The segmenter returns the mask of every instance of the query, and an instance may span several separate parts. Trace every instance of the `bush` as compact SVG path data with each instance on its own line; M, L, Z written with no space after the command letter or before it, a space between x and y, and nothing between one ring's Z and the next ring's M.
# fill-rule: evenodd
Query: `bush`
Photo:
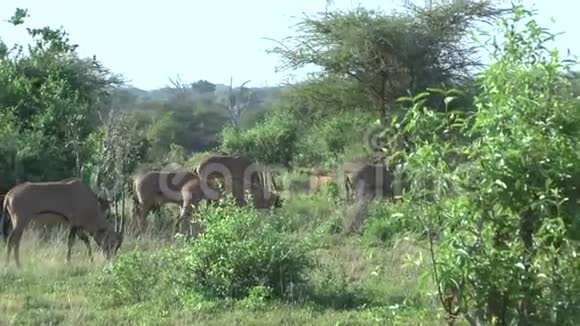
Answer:
M158 253L157 254L145 253L139 250L135 250L130 252L119 255L111 265L104 269L103 273L98 275L96 281L96 288L100 289L99 294L99 298L104 298L107 303L112 305L125 304L135 304L152 299L167 290L167 287L161 286L160 281L163 275L167 270L164 265L167 263L162 254Z
M292 161L293 166L319 167L333 169L337 167L341 160L347 154L354 149L365 149L364 138L364 134L371 123L372 119L372 115L359 112L345 112L338 115L323 119L322 122L312 126L304 132L304 137L301 138L297 145L297 154Z
M580 173L580 101L573 97L565 72L572 67L560 61L557 50L548 50L544 44L554 36L532 19L533 14L520 5L514 5L511 17L498 21L500 43L495 43L491 63L481 74L479 80L484 93L475 98L476 112L448 112L448 105L457 92L434 89L430 91L445 95L445 113L424 107L425 93L408 100L413 103L401 127L401 133L409 145L411 154L407 157L406 166L410 188L403 198L415 205L417 222L429 229L431 257L440 298L448 316L455 318L460 314L483 323L533 325L577 325L580 317L579 304L580 280L578 276L580 243L571 236L578 219L578 177Z
M119 255L96 279L99 300L103 300L109 304L134 304L146 301L154 301L163 305L188 304L189 301L231 299L246 299L254 302L257 296L263 300L273 297L280 298L290 294L293 289L304 284L304 273L313 263L307 254L311 241L296 242L289 234L284 234L283 219L277 219L271 214L263 214L249 206L240 208L235 205L233 200L230 196L220 207L201 205L199 213L204 216L205 232L195 240L180 239L175 247L151 254L135 251Z
M424 232L422 225L416 222L414 215L413 204L403 202L399 203L380 201L374 201L369 207L367 220L364 226L364 235L367 240L371 242L388 242L394 239L398 235L409 233L414 233L416 234Z
M251 207L236 207L229 197L221 207L201 206L199 214L204 217L205 231L201 238L191 242L186 242L177 254L181 257L181 262L177 267L176 277L175 281L182 286L195 290L207 297L228 298L242 298L247 296L252 288L263 286L270 288L274 296L282 296L295 285L303 282L303 273L311 263L306 254L307 243L297 243L277 228L271 219L270 214L263 215Z
M294 155L298 134L299 122L291 112L278 109L268 114L264 120L260 122L252 129L241 131L230 128L224 128L222 135L223 141L221 145L221 150L231 154L246 156L264 163L271 164L288 164Z

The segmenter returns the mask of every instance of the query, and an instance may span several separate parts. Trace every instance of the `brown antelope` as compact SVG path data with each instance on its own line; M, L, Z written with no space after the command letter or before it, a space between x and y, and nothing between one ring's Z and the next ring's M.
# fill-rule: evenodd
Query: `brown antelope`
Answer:
M349 179L350 184L353 189L353 194L355 198L361 198L365 196L370 196L371 198L378 197L383 197L393 198L394 196L393 186L394 178L394 174L389 170L388 170L384 164L365 164L355 171Z
M260 208L281 207L283 201L279 195L266 189L265 182L261 176L260 168L257 163L243 157L223 155L216 155L207 158L200 162L196 169L202 181L202 187L205 189L204 183L219 177L224 181L225 191L233 195L238 205L245 205L245 191L248 189L253 196L253 203L255 208Z
M133 176L134 204L134 214L137 218L140 232L144 230L147 214L152 210L157 210L163 205L170 203L179 205L183 207L183 197L184 185L190 181L198 177L191 172L183 171L177 171L173 172L163 171L150 171Z
M20 267L19 254L19 247L23 232L31 221L39 221L48 214L61 216L70 228L67 257L70 262L70 254L74 239L78 235L87 244L85 232L91 235L95 241L103 251L107 260L111 260L123 242L124 222L118 230L106 219L110 212L108 202L100 198L76 177L63 180L52 182L27 182L17 185L7 193L3 203L3 217L9 216L12 227L7 239L7 265L10 259L11 250L14 250L14 255L17 266Z

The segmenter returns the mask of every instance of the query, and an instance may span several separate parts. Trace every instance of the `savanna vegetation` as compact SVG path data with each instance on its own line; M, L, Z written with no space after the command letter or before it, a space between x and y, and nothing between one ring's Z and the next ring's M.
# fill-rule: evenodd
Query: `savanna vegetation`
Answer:
M230 198L221 206L201 205L192 217L204 223L203 235L195 239L166 231L177 210L169 205L150 217L149 228L137 237L131 228L115 259L109 265L99 256L92 262L78 244L71 263L65 263L66 232L28 229L22 242L22 267L0 266L0 325L266 324L501 325L578 325L580 321L580 195L580 84L575 61L552 48L553 32L536 22L534 12L520 4L464 1L421 7L408 4L403 11L388 13L361 8L346 11L332 10L302 18L292 37L275 42L270 52L283 60L280 69L292 69L314 63L321 71L300 83L272 88L251 88L248 83L217 85L203 79L189 83L176 78L165 88L149 92L126 86L123 77L108 70L95 58L81 58L62 29L28 27L30 46L0 43L0 189L4 192L20 182L57 180L75 176L113 200L116 214L131 217L131 175L140 170L165 168L171 162L191 170L201 158L215 152L242 155L277 168L284 206L264 211L234 205ZM405 188L400 200L375 199L362 209L344 198L339 181L310 192L307 172L340 171L349 164L381 161L399 172ZM14 29L26 26L27 11L19 8L9 21ZM476 31L484 23L490 23L490 33ZM490 58L484 65L479 57L482 53Z

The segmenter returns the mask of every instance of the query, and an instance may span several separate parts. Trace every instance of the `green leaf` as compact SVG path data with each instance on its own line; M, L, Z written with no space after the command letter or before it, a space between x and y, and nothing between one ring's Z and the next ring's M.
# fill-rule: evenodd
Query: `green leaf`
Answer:
M450 96L452 97L447 96L449 97L445 97L444 99L444 103L447 105L451 102L457 98L455 97Z
M413 98L406 96L402 97L400 97L396 99L396 102L411 102L411 103L413 102Z
M438 94L445 95L445 91L443 89L437 88L427 88L428 91L432 93L436 93Z
M464 91L457 89L451 89L447 90L446 94L449 95L464 95L465 93Z
M496 179L495 181L495 185L496 184L500 186L505 189L507 189L507 185L502 181L498 179Z
M461 248L457 249L458 252L464 256L468 257L469 255L467 251Z
M421 93L420 93L414 97L413 97L412 101L415 103L429 96L430 94L427 92L423 92Z

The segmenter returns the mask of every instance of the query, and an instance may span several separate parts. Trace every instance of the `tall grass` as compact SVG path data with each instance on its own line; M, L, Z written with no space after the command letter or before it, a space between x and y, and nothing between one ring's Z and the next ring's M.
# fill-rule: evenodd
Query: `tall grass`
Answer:
M146 293L154 284L163 284L164 265L157 270L148 268L150 263L166 253L175 253L180 244L153 227L138 238L129 232L121 249L114 261L109 265L93 243L95 261L89 260L84 244L80 240L74 245L71 264L66 263L66 230L55 231L49 238L35 230L27 230L22 240L21 250L22 268L0 264L0 325L99 325L106 324L189 325L196 324L211 325L236 323L251 324L307 323L324 324L346 323L351 324L404 324L424 322L437 324L437 309L429 293L432 285L418 281L427 267L420 259L409 264L406 257L419 257L426 254L423 246L412 239L378 243L368 246L361 236L343 237L335 229L340 223L342 211L327 196L304 196L289 198L286 206L272 213L260 212L256 217L267 219L280 235L294 241L316 240L307 254L315 264L305 267L304 283L293 289L287 289L285 297L275 296L267 286L252 286L249 292L238 298L211 298L196 290L188 291L176 287L173 292L160 288ZM122 267L134 271L126 279L116 278L117 283L140 279L131 286L137 299L111 302L110 298L125 285L115 284L111 287L102 281L113 269ZM185 278L194 281L195 274L182 273ZM4 259L6 247L3 243L0 250ZM232 217L248 214L238 210ZM205 243L207 250L219 250L212 247ZM222 222L213 227L223 227ZM194 241L187 246L196 246ZM239 256L248 259L254 256ZM206 216L212 212L206 210Z

